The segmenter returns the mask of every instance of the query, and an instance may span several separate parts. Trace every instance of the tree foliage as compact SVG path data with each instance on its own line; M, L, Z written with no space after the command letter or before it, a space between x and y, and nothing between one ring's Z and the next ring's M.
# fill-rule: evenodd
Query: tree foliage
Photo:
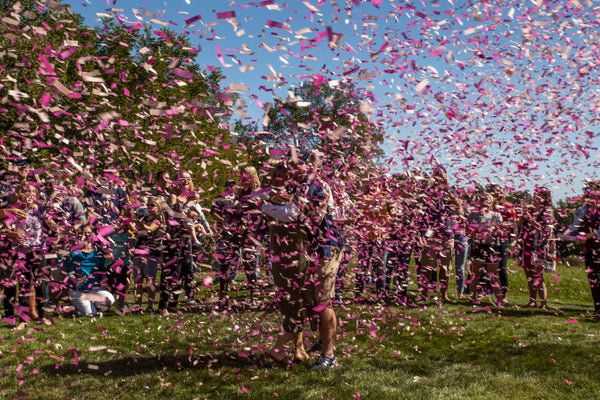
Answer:
M237 163L246 157L237 151L224 124L230 119L234 97L226 93L219 85L221 75L218 70L209 73L201 70L195 59L197 51L184 35L178 35L165 28L157 30L145 25L125 26L106 18L99 27L93 28L83 25L81 16L72 13L68 6L53 2L43 3L28 1L12 4L3 0L0 6L4 18L0 26L0 128L4 133L2 143L6 157L26 154L34 160L34 166L52 165L64 175L75 175L87 168L101 169L107 166L119 166L131 176L147 182L153 173L161 169L189 169L203 182L206 190L217 191Z
M318 149L327 155L327 159L338 163L337 167L345 166L354 169L366 166L372 168L383 152L379 145L383 142L383 128L369 119L366 99L358 93L353 85L341 82L331 82L318 74L310 80L304 83L293 91L286 100L276 100L268 111L266 129L268 133L263 139L269 146L278 147L283 143Z

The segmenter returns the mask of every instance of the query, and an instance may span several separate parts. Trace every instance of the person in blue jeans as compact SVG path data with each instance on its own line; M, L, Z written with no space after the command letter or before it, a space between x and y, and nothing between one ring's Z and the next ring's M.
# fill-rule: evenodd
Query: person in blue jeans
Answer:
M466 268L467 258L469 247L468 237L464 234L456 233L454 242L455 256L455 275L457 295L460 298L462 298L465 291L465 284L464 286L465 277L464 273Z
M494 199L494 211L498 212L503 217L503 222L498 251L500 258L499 268L498 272L504 303L508 303L506 297L508 293L508 261L510 254L510 239L515 230L517 218L516 213L512 204L506 200L505 192L499 184L490 184L486 191L492 195Z

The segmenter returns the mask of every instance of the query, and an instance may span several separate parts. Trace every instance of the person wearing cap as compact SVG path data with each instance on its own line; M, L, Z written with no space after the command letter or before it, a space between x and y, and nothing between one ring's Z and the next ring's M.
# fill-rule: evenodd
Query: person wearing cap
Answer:
M44 204L42 213L49 255L53 257L42 261L42 263L46 262L48 273L50 290L49 291L51 304L57 305L60 301L67 293L63 283L66 276L64 271L63 264L66 258L68 248L74 238L74 232L81 226L87 223L87 219L85 209L80 201L74 196L70 196L66 188L58 185L52 185L52 190L49 200Z
M573 220L565 235L561 235L562 238L573 239L583 242L584 248L585 265L594 304L594 310L593 319L600 319L600 181L590 181L585 190L585 201L583 205L576 210Z

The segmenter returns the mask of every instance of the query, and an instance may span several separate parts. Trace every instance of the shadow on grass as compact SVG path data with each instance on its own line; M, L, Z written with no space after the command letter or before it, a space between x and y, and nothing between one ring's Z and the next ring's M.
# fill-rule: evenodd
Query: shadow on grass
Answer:
M127 377L146 374L152 374L158 371L165 370L173 372L180 372L194 370L215 370L223 368L230 369L252 369L272 367L273 363L266 354L242 356L238 353L221 353L217 355L201 355L187 358L170 355L158 355L150 357L146 357L135 355L104 361L88 362L84 359L79 359L77 363L72 359L60 363L48 364L41 367L41 371L48 374L73 375L80 375L84 374L98 376Z
M446 350L439 351L434 348L422 347L422 353L409 359L399 358L372 358L367 363L368 369L391 372L400 371L404 374L424 377L451 374L456 370L477 371L485 371L489 374L498 375L508 373L523 376L556 377L561 372L568 376L583 375L594 376L597 369L597 363L600 358L600 354L596 353L594 343L583 343L579 345L543 342L525 345L510 340L496 342L492 345L488 342L479 342L456 346L454 350L450 352ZM571 363L572 359L578 359L577 363Z
M185 312L195 314L209 314L213 312L224 312L237 314L241 314L249 312L262 312L271 313L279 310L277 302L273 301L263 302L253 305L245 301L241 300L230 304L226 310L219 310L216 303L205 302L193 307L189 307L185 308Z

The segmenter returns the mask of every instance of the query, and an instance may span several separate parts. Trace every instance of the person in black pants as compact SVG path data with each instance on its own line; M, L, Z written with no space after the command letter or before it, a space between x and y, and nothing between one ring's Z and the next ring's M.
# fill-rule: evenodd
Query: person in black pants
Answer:
M569 227L567 237L574 238L577 240L583 241L586 270L594 304L594 310L593 319L600 319L600 181L591 181L585 191L585 202L575 213L573 222Z

